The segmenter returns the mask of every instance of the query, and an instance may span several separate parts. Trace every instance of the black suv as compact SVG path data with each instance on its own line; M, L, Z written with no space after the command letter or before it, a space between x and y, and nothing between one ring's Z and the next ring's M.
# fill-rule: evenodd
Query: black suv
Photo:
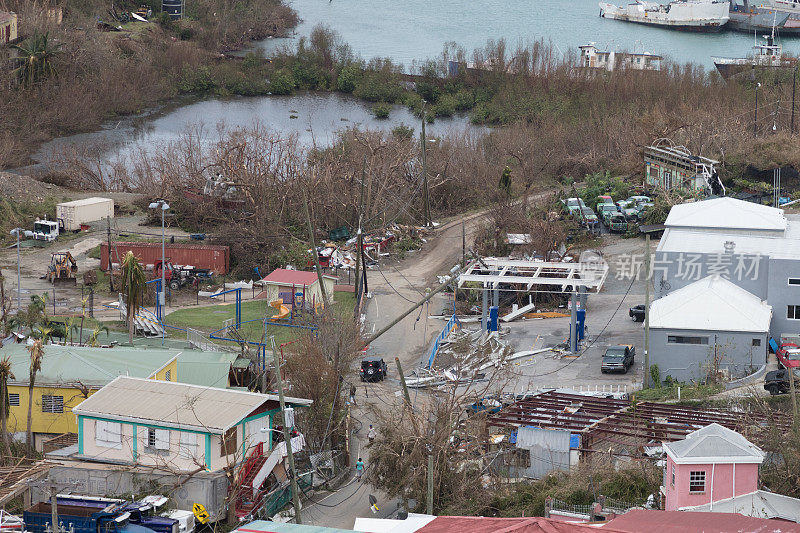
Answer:
M764 389L766 390L772 395L787 393L790 391L789 370L785 369L769 371L765 377ZM796 388L800 388L800 380L796 376L794 379Z
M373 356L362 359L360 373L361 381L365 381L369 382L376 381L381 381L385 379L387 371L387 366L382 357Z
M639 304L629 309L629 315L634 322L643 322L645 318L645 308L644 304Z
M629 369L634 363L635 347L631 345L620 345L609 347L606 351L602 359L601 368L601 373L614 372L620 372L627 373Z

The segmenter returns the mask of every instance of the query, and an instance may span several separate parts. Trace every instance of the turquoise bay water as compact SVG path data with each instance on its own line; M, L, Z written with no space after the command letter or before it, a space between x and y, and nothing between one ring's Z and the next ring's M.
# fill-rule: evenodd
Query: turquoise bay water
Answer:
M289 0L304 21L297 29L297 35L308 35L314 26L321 23L335 30L364 58L388 57L401 62L408 68L414 60L422 60L440 55L446 42L454 42L469 51L484 46L489 39L505 38L510 44L541 39L549 40L560 53L577 52L577 46L593 41L601 48L658 53L680 63L694 62L713 69L712 56L740 57L749 53L753 44L753 35L723 31L715 34L683 32L600 18L598 2L591 0L469 0L407 0L401 1L379 0ZM794 53L800 52L800 38L783 38L784 50ZM268 52L288 41L281 39L271 39L260 44Z

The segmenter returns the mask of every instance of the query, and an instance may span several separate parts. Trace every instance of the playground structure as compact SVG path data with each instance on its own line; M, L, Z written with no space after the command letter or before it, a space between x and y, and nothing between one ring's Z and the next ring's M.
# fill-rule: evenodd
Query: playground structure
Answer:
M283 305L283 299L278 299L270 302L270 306L278 310L278 314L277 314L269 319L271 321L276 321L285 319L290 316L291 310Z

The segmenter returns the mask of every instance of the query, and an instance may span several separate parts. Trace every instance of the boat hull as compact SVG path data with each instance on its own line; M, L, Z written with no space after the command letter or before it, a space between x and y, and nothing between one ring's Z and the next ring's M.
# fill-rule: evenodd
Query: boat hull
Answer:
M800 30L800 25L796 28L784 28L790 17L789 12L778 12L777 14L772 10L767 10L755 7L748 12L743 12L731 10L729 14L729 20L725 28L735 31L750 33L755 31L764 32L771 32L774 24L781 34L794 33Z
M728 4L718 2L694 3L684 2L675 2L666 6L645 2L636 2L623 7L601 2L600 7L600 17L683 31L704 32L718 32L725 26L729 19Z
M759 64L752 62L745 63L741 62L732 62L723 58L717 58L712 58L719 73L724 79L728 79L743 75L752 71L779 70L792 70L795 66L795 62L784 61L768 64Z

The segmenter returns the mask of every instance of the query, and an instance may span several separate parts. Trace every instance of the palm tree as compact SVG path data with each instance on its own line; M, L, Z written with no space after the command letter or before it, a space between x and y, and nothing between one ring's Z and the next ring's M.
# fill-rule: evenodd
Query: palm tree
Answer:
M141 299L146 288L146 280L144 272L141 265L136 258L132 251L128 251L125 256L122 262L122 291L125 296L126 304L126 318L128 323L129 335L129 341L131 345L133 344L134 322L134 316L139 312Z
M26 444L29 454L33 455L32 417L33 395L36 373L41 370L41 365L44 352L42 340L36 340L28 349L30 353L29 390L28 402L27 423Z
M7 430L7 422L10 412L10 408L8 392L8 381L16 378L11 369L11 363L10 359L7 355L0 363L0 433L2 433L2 439L5 449L6 456L11 457L11 451L9 434Z
M40 33L36 30L31 36L19 45L12 46L19 54L15 61L17 65L15 71L18 80L23 86L28 87L48 77L58 75L52 60L60 53L61 44L53 43L49 38L49 33Z
M91 333L87 339L87 343L89 346L96 347L98 346L98 339L101 332L105 332L106 336L110 335L109 334L109 329L107 326L98 324Z

